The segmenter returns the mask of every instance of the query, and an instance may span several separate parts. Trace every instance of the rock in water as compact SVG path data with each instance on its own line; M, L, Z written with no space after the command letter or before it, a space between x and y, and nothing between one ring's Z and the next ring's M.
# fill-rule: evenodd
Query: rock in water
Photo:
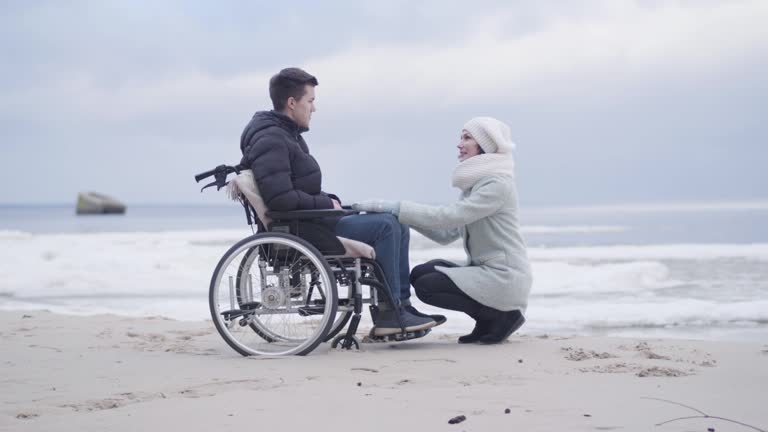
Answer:
M113 198L105 195L93 192L83 192L78 194L78 197L76 209L76 214L124 214L126 210L126 206L120 202Z

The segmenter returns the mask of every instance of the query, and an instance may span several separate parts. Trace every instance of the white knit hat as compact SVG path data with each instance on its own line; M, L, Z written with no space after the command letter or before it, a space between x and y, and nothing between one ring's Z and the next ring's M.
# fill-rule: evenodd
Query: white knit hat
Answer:
M463 128L468 131L479 145L485 153L509 153L515 146L511 139L511 132L509 126L500 121L490 117L475 117L467 122Z

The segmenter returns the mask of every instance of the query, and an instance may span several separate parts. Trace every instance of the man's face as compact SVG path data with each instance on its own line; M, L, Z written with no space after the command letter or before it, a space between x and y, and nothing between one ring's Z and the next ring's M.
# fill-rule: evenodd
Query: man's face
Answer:
M316 111L314 103L315 99L315 87L311 85L306 85L304 95L297 102L294 98L294 103L292 106L292 118L300 127L309 129L312 113Z

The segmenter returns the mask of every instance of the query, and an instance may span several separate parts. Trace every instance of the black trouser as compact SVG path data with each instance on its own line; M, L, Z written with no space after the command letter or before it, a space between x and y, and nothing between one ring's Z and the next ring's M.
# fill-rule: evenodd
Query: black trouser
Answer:
M414 288L417 297L424 303L441 308L463 312L475 318L483 311L484 306L459 289L447 275L435 269L435 266L448 267L458 267L453 262L437 259L414 267L410 274L410 281Z

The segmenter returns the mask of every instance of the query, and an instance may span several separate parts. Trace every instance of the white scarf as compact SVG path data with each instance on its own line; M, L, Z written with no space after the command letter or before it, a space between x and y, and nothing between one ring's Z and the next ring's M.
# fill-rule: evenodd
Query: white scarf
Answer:
M452 185L460 189L465 192L473 187L480 179L495 175L504 175L514 177L514 162L511 155L498 153L487 153L471 157L460 163L454 170L452 177Z

